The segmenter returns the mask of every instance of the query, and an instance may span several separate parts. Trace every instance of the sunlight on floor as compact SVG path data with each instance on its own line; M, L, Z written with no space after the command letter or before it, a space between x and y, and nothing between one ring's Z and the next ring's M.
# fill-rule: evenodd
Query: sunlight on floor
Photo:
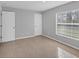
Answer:
M76 56L70 53L63 49L59 47L58 48L58 57L61 58L76 58Z

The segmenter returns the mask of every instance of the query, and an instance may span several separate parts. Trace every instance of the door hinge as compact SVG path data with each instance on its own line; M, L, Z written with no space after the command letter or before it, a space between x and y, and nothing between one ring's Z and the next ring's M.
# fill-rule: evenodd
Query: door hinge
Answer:
M3 37L1 36L0 36L1 39Z
M1 25L0 25L1 28L3 26Z
M2 12L1 15L2 17Z

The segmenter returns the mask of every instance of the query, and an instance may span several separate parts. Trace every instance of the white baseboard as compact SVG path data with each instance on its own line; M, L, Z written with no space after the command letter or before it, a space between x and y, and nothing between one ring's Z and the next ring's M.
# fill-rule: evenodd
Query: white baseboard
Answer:
M0 43L2 42L1 40Z
M33 37L37 36L39 35L32 35L32 36L20 37L16 38L16 40L21 39Z
M66 45L79 50L79 48L67 43L59 40L56 40L56 38L51 37L47 35L41 35L47 37L54 40ZM38 36L40 35L31 35L33 36L29 36L16 38L16 40L21 39L33 37ZM3 43L2 41L1 43ZM8 40L8 42L9 42L9 41Z
M10 42L13 41L21 39L33 37L37 36L39 35L31 35L33 36L29 36L23 37L15 38L15 40L7 41L0 41L0 43Z
M4 41L0 41L0 43L5 43L13 41L17 40L16 39L14 40Z
M41 35L47 37L54 40L66 45L76 49L79 50L79 48L67 43L56 39L57 38L53 38L47 35Z

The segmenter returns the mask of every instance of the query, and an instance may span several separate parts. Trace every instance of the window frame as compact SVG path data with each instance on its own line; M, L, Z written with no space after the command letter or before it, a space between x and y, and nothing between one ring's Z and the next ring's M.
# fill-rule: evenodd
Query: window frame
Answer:
M56 13L56 30L56 35L64 37L70 39L79 40L78 38L74 38L73 36L71 37L72 36L67 36L63 34L59 34L57 31L57 23L58 25L57 21L57 17L58 15L57 14L61 13L70 12L71 11L64 11L66 12L60 12ZM77 10L79 11L79 9L74 9ZM75 10L70 10L73 11ZM79 24L78 22L77 24Z

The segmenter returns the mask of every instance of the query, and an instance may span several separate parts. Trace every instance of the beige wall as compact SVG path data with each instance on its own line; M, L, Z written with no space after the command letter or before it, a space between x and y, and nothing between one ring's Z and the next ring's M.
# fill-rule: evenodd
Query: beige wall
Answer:
M38 13L33 11L27 10L19 9L7 7L3 7L2 10L5 11L11 11L15 12L15 18L16 32L16 38L26 37L29 36L33 36L34 34L34 17L35 13Z
M0 6L0 24L1 26L1 10L2 12L1 4ZM1 31L2 31L0 26L0 37L1 37ZM1 42L1 38L0 39Z
M75 2L71 2L67 4L62 5L51 9L43 12L42 15L43 19L42 20L42 26L43 30L42 28L43 35L46 35L56 39L57 40L58 40L69 45L79 49L79 40L70 39L65 37L56 35L56 13L58 12L67 11L75 9L79 9L79 2L77 1Z

